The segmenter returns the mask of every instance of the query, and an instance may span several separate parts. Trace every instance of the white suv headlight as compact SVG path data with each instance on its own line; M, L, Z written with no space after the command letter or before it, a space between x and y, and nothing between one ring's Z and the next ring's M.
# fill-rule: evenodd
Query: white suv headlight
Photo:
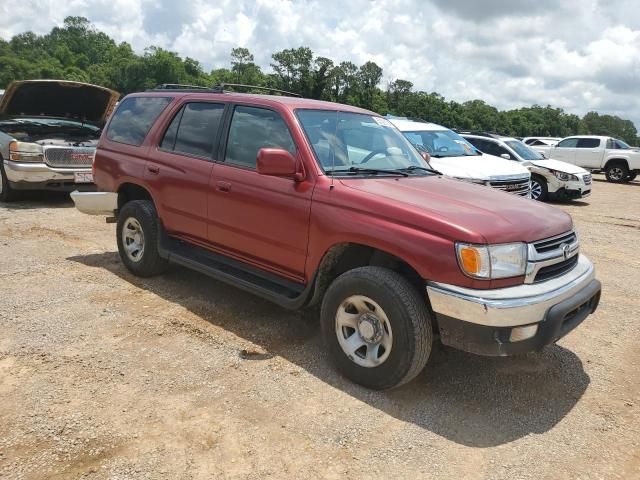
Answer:
M477 245L461 243L456 243L456 250L459 266L465 274L474 278L483 279L494 279L514 277L526 274L527 258L527 245L524 243L516 243L492 245Z
M579 178L576 176L568 173L552 170L550 170L554 175L557 178L562 181L579 181Z

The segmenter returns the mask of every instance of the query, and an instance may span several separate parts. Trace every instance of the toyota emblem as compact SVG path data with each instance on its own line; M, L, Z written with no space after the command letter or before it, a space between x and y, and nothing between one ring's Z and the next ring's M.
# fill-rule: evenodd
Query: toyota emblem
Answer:
M570 252L570 245L568 244L561 244L560 246L561 252L562 250L563 257L565 260L568 259Z

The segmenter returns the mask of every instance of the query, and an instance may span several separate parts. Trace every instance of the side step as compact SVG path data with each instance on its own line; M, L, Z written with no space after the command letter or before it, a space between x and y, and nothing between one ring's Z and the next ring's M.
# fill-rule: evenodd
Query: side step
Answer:
M195 270L208 276L247 291L289 309L299 309L305 304L313 290L313 282L306 286L261 270L230 258L170 237L163 230L160 234L159 255L173 263Z

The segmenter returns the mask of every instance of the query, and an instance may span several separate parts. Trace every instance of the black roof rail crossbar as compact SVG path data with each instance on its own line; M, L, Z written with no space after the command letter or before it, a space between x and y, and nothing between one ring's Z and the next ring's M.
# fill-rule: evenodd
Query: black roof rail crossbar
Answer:
M166 83L157 86L153 90L211 90L211 88L209 87L197 85L177 84Z
M252 89L262 90L270 92L273 92L290 96L298 97L302 97L302 95L296 93L278 89L274 88L261 86L244 84L228 83L221 83L221 84L214 86L213 90L223 93L225 92L225 87L239 88Z
M459 134L466 134L487 137L492 138L496 138L502 136L501 134L495 132L491 132L472 130L459 129L455 129L454 131Z

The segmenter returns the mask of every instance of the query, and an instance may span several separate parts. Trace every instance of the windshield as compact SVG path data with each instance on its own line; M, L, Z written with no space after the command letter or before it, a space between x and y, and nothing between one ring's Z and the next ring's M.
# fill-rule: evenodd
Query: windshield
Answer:
M430 131L404 131L403 133L410 142L420 150L427 151L433 158L448 157L473 156L480 156L479 151L465 139L456 133L450 130L434 130Z
M326 174L355 175L374 175L389 172L405 170L412 175L426 175L430 167L417 151L388 120L372 115L324 110L313 110L301 109L296 111L297 116L321 166Z
M545 157L522 142L518 140L510 140L505 142L508 146L516 152L518 156L525 160L545 160Z

